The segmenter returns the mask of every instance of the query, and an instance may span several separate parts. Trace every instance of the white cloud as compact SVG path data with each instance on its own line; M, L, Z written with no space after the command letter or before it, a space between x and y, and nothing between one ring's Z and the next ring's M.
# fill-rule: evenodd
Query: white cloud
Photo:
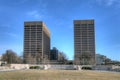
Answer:
M43 16L39 11L35 10L29 12L27 12L27 15L34 18L42 18Z
M7 33L3 33L7 36L14 37L14 38L18 38L18 36L16 34L8 32L5 32Z
M113 5L116 0L106 0L106 3L108 6Z
M96 0L97 3L101 5L111 6L112 5L120 5L120 0Z
M117 45L111 45L113 46L109 47L111 50L114 49L119 49L120 48L120 44L115 44Z
M22 5L28 2L30 0L16 0L12 2L12 5Z
M19 3L23 4L27 2L29 0L20 0L21 2Z
M5 28L10 28L10 25L4 24L5 25L0 25L0 27Z

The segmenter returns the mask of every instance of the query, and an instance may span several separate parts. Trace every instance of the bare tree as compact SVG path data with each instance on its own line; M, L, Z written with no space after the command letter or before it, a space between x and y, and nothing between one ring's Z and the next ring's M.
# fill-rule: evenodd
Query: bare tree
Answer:
M92 58L93 60L92 55L89 51L85 51L84 53L79 55L80 56L79 59L81 65L88 65L94 62L91 61L93 61Z
M34 64L36 64L36 56L31 54L28 54L27 59L27 63Z
M17 55L14 51L10 50L5 50L7 51L3 54L2 55L2 61L7 61L8 64L15 63L22 63L22 59L19 57Z
M64 64L68 61L68 59L65 53L63 52L59 52L58 57L58 61Z

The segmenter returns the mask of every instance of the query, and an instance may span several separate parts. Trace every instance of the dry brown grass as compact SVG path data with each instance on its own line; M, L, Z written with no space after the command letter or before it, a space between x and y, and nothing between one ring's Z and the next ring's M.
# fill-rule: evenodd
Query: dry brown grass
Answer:
M0 72L0 80L120 80L120 73L109 72L105 72L89 71L85 71L69 70L25 70L27 71L23 71L7 72Z

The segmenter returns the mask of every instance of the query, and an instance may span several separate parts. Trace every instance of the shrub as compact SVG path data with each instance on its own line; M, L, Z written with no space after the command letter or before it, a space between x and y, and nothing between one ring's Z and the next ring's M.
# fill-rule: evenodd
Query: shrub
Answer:
M40 69L40 67L38 66L34 66L34 69Z
M29 69L34 69L34 66L30 66Z
M30 66L29 69L44 69L44 67L38 66Z
M36 69L38 67L34 66L30 66L30 69Z
M83 70L92 70L92 68L90 67L82 67Z

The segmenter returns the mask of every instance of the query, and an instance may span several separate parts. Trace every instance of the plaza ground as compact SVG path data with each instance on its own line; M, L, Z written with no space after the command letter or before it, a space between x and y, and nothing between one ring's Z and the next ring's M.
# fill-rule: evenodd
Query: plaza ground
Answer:
M4 72L0 72L0 80L120 80L120 73L114 72L107 72L97 71L93 71L85 70L87 71L83 70L21 70L19 71Z

